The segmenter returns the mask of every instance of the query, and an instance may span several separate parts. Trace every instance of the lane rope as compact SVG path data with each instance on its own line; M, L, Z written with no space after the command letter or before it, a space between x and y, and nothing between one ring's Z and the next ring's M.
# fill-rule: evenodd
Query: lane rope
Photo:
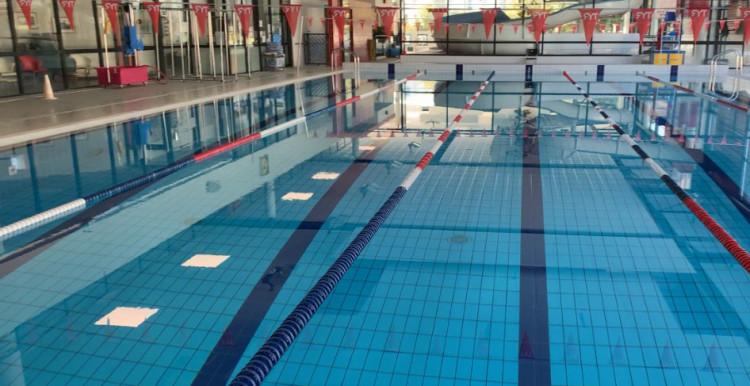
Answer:
M475 93L440 136L437 141L408 174L381 207L328 270L262 346L233 380L231 385L258 385L262 382L322 304L378 230L383 223L395 208L422 171L427 166L434 155L443 145L450 134L453 127L461 121L463 113L470 109L473 104L495 75L493 70L487 79Z
M74 200L4 226L0 227L0 241L11 238L61 218L81 211L99 202L162 178L190 165L200 162L238 147L267 137L288 128L307 121L321 115L365 98L375 95L388 88L393 87L422 75L420 71L403 79L391 82L386 85L359 95L306 115L280 124L259 132L254 133L225 144L191 155L147 174L134 178L111 187Z
M742 266L750 274L750 256L746 250L742 248L738 242L725 230L693 199L632 139L615 121L611 119L607 113L594 101L589 96L573 79L565 70L562 74L573 84L584 97L608 122L631 147L651 168L667 186L715 237L724 247Z

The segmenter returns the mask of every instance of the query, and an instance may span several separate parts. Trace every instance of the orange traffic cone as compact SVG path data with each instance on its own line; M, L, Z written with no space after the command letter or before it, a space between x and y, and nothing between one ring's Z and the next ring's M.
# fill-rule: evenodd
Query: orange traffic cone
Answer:
M57 99L54 95L50 80L48 75L46 74L45 73L44 78L44 79L43 99L48 100L53 100Z

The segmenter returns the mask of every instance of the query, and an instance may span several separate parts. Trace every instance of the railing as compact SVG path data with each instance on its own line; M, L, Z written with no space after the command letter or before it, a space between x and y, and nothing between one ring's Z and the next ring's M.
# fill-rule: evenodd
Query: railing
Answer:
M360 84L360 60L357 54L353 51L342 47L338 47L333 50L330 55L331 70L332 72L336 71L336 59L335 54L339 51L343 52L344 54L348 53L352 56L354 64L354 74L352 91L357 89ZM334 91L337 94L341 94L346 91L343 89L339 91L338 84L338 80L336 75L331 75L332 82Z
M734 100L739 96L742 71L744 60L742 52L736 49L732 49L730 50L724 51L711 58L710 65L710 75L708 88L711 93L716 94L716 78L719 59L730 54L735 54L735 74L732 91L728 98Z

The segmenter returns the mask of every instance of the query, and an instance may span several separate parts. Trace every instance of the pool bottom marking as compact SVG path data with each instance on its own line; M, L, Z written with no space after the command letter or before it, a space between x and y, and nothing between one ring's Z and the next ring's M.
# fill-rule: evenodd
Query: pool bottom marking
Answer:
M373 150L362 152L360 158L354 161L339 177L306 216L279 251L262 276L248 295L223 333L222 338L212 351L193 381L193 385L214 384L227 384L244 351L294 268L330 214L353 184L383 147L387 141L377 141ZM232 345L222 344L222 341L232 340Z
M518 384L551 385L549 334L549 321L547 297L546 256L545 246L543 202L538 132L535 122L533 120L524 126L524 131L529 133L523 140L523 151L521 221L519 313Z

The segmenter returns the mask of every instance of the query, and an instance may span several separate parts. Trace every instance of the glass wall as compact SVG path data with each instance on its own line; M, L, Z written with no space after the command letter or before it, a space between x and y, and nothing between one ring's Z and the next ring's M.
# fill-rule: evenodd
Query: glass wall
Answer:
M552 56L585 55L634 56L659 51L663 40L670 40L669 50L682 51L685 63L700 64L717 53L731 49L742 49L742 27L738 7L745 2L725 0L592 0L585 1L553 0L399 0L402 7L400 21L394 22L394 42L401 43L403 52L407 54L448 55ZM653 18L646 31L642 45L631 9L637 7L654 8ZM580 10L586 8L602 9L598 20L594 25L591 42L587 45ZM528 9L547 9L549 13L537 44ZM699 31L693 31L689 8L711 8ZM489 31L485 31L481 8L496 8L500 9ZM437 20L428 9L443 8L447 10Z
M0 0L0 97L42 92L44 75L48 75L55 90L93 86L98 85L96 67L121 65L120 42L102 8L100 0L75 0L69 19L62 5L63 0L31 0L27 19L17 0ZM137 64L157 67L168 76L182 79L188 74L197 74L198 67L204 75L226 76L260 70L261 45L265 44L259 23L259 11L256 6L248 39L242 38L238 21L234 14L233 3L223 0L188 0L182 4L175 2L162 3L159 30L155 31L146 9L127 10L120 6L118 25L135 25L138 38L143 41L144 50L138 52ZM189 33L195 26L195 19L187 5L192 2L211 4L210 29L202 35ZM136 64L134 58L125 58L124 65ZM197 64L195 47L200 54L200 65ZM237 3L251 4L251 0L236 0ZM211 60L211 43L213 43L213 64Z

